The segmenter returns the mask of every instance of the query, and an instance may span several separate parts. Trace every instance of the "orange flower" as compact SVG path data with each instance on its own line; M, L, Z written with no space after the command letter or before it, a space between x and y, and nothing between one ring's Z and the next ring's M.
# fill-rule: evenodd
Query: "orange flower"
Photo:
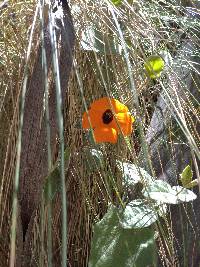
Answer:
M135 120L133 116L129 113L128 108L117 100L112 98L104 97L97 100L92 103L88 111L88 115L85 111L82 119L82 125L84 129L88 129L92 128L93 130L95 140L97 143L104 142L117 143L118 134L121 133L125 136L131 135L132 129L132 124Z

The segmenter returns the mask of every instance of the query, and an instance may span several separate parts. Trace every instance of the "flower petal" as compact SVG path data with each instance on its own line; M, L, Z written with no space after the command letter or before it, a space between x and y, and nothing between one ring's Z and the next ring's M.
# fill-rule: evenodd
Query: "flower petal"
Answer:
M94 101L91 105L91 109L100 111L104 112L108 109L110 109L114 111L114 113L124 112L128 112L128 108L123 104L121 103L117 100L113 98L105 97L99 99Z
M135 120L135 118L128 112L124 112L126 113L119 113L115 114L115 118L111 123L109 126L114 128L115 129L120 133L122 130L123 135L126 136L131 134L132 130L132 124Z
M131 134L133 130L133 128L132 123L130 124L128 124L121 126L121 130L123 135L126 136L131 135Z
M96 128L94 129L94 133L95 141L98 143L106 142L115 143L117 142L117 131L115 129L111 128L104 128L100 127L102 128Z
M105 127L105 125L103 123L102 117L102 113L101 111L97 111L93 110L89 109L91 110L88 110L88 115L85 111L82 118L82 125L84 129L90 129L92 126L92 128L99 127ZM89 121L90 118L90 123ZM91 126L90 124L91 122Z

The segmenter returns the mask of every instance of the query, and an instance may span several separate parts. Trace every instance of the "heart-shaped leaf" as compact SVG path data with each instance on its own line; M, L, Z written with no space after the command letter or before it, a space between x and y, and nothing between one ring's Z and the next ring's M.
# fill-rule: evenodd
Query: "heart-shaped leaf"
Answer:
M173 186L173 187L165 181L160 180L156 180L146 186L143 190L143 195L147 198L149 198L162 203L171 204L177 204L182 202L186 202L193 201L197 197L192 191L180 186Z
M184 169L180 175L180 179L183 186L183 187L187 187L187 185L191 183L193 175L192 169L191 169L190 165L187 165Z
M147 227L154 223L158 218L158 215L163 215L166 213L167 209L166 205L159 205L153 202L149 203L149 200L148 202L143 199L136 199L138 200L134 200L127 204L127 205L123 213L122 222L121 220L122 227L126 229Z
M126 186L127 184L127 186L136 184L140 182L144 184L152 182L155 179L147 173L144 169L139 167L134 164L126 162L117 161L117 164L123 173L123 181Z
M156 249L153 229L149 228L137 229L139 230L131 229L123 229L120 224L120 218L122 210L119 211L119 209L111 205L103 219L94 226L94 232L92 240L91 251L89 263L88 267L130 267L135 266L139 267L150 266L156 266Z
M150 198L154 200L159 201L162 203L175 204L177 204L177 198L176 193L168 183L164 181L160 180L155 180L155 181L146 186L147 187L143 189L143 193L146 198Z
M190 190L187 189L181 186L173 186L172 189L175 190L179 202L189 202L195 200L197 197L197 195Z
M163 58L158 55L152 55L148 57L144 64L144 66L148 76L152 79L154 79L159 78L163 69L164 69L165 63L163 59Z

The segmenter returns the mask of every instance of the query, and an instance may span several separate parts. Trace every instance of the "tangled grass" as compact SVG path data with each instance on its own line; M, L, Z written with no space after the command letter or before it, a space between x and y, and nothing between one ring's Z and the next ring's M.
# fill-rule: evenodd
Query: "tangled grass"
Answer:
M64 147L69 150L65 173L68 210L67 225L68 266L87 266L91 247L92 227L106 212L109 201L120 206L123 202L124 189L122 183L122 173L116 166L116 160L129 161L148 170L162 178L171 179L174 173L171 165L175 164L176 175L171 183L176 184L180 173L188 163L193 167L193 176L199 179L200 139L199 134L199 19L198 3L191 1L153 1L124 1L120 6L115 6L109 1L81 1L70 0L70 4L76 37L73 65L65 98L63 113L64 119ZM19 127L21 92L25 77L24 72L26 64L27 49L36 8L37 2L33 1L17 2L13 0L0 5L1 22L0 35L0 169L0 234L0 250L1 266L8 266L10 259L12 199L13 195L13 180L16 164L17 138ZM92 101L103 96L115 97L127 105L136 119L134 132L128 140L123 138L114 146L109 144L97 145L91 141L91 136L82 130L81 124L82 114ZM30 240L31 261L28 266L52 266L61 266L62 230L62 202L58 186L54 185L56 189L51 205L52 213L49 219L49 201L45 202L44 195L36 209ZM172 222L173 212L171 211L171 217L160 230L158 253L164 266L178 266L180 259L173 242L174 235ZM155 80L149 79L145 72L144 63L151 54L160 54L165 60L165 68L160 78ZM37 16L31 44L32 49L28 63L28 79L31 80L42 31L39 16ZM152 123L159 101L166 103L164 109L165 135L160 142L160 133ZM155 138L171 154L167 160L158 146L156 160L161 166L156 167L153 148L151 146ZM52 148L52 165L55 166L59 160L63 158L59 151L60 140L58 136ZM198 219L197 204L193 207L194 213L186 214L186 222L191 225L197 239L199 234L192 218ZM100 166L91 155L91 149L100 150L105 161ZM17 237L16 252L19 263L23 255L23 240ZM187 267L189 248L185 244L183 258ZM53 68L48 73L49 85L54 78ZM178 145L188 147L180 155L177 151ZM133 191L129 194L135 198L138 192ZM19 226L17 236L23 231ZM46 7L43 20L46 21ZM180 223L180 228L187 226ZM52 240L48 238L51 232ZM177 154L181 162L176 159ZM44 111L41 116L41 121L44 115Z

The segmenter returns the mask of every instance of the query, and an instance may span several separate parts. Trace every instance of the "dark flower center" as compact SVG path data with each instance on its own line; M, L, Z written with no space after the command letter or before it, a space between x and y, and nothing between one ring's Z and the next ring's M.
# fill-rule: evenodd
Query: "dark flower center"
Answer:
M109 109L108 109L103 113L102 118L104 124L109 124L113 119L113 114L111 110Z

